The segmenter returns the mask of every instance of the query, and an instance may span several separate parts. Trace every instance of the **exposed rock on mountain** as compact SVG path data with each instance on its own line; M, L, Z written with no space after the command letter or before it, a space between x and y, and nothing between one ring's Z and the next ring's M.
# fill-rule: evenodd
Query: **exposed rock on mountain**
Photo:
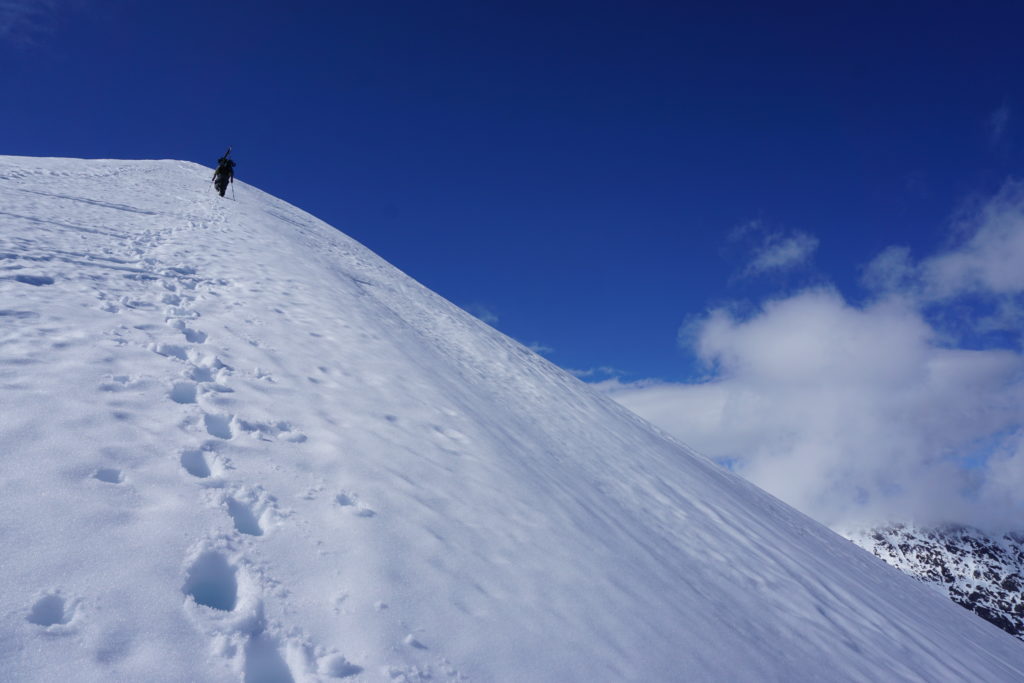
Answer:
M954 526L929 529L903 525L896 525L848 535L853 541L893 566L939 589L954 601L1011 634L1024 640L1024 575L1024 535L1013 533L994 538L974 528Z

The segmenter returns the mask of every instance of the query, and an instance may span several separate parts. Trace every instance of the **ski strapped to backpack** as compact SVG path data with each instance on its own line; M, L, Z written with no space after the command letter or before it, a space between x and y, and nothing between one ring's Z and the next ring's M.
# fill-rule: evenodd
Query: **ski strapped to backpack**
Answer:
M223 197L230 181L232 189L232 199L234 199L233 178L234 175L233 170L236 163L229 158L233 148L229 146L224 154L218 161L218 165L213 178L214 185L219 194Z

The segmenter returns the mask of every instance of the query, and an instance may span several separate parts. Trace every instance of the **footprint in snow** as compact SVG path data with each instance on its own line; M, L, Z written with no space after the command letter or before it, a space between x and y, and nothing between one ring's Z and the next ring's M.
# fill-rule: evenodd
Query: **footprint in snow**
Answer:
M40 626L51 632L59 632L73 621L78 614L79 600L69 602L59 590L44 592L36 599L25 619L31 623Z
M291 670L280 651L278 641L264 631L250 637L244 648L245 661L243 679L244 683L295 683Z
M125 375L108 375L106 380L98 385L99 390L106 392L117 392L134 389L139 390L145 388L147 382L144 378Z
M213 414L204 414L204 423L207 431L210 435L223 440L229 440L233 438L232 426L233 416L228 416Z
M180 456L180 463L187 473L194 477L202 479L209 478L212 472L204 454L201 450L195 449L189 449L182 452Z
M126 274L122 276L125 279L141 282L153 281L159 278L150 274L144 273L134 273L132 274Z
M335 504L342 508L349 509L353 515L360 517L367 518L376 516L376 512L358 501L358 498L353 494L342 492L335 496Z
M408 634L403 641L404 644L412 648L424 650L428 649L424 644L415 638L412 634Z
M36 286L40 286L51 285L55 283L54 278L47 276L20 274L14 277L14 280L20 283Z
M209 371L211 377L215 374L230 373L235 369L224 363L216 356L201 353L198 349L194 349L192 362L195 367L205 369Z
M235 609L238 601L238 586L237 569L228 562L224 555L217 551L211 550L200 554L188 569L182 591L196 603L217 610L229 612Z
M197 382L201 382L205 383L214 381L214 373L210 368L204 367L192 366L187 372L187 377Z
M99 468L94 472L92 476L99 481L112 484L121 484L124 480L124 476L121 470L114 468Z
M119 300L119 303L126 308L146 310L151 310L156 308L155 304L149 302L138 300L133 300L126 296L122 296Z
M183 361L187 361L188 359L187 351L184 347L177 345L162 343L150 345L150 349L156 353L163 356L176 358Z
M180 306L168 306L164 312L165 318L169 320L178 319L194 319L200 317L200 314L190 309Z
M200 479L219 478L227 470L232 468L230 462L217 453L216 444L211 442L205 445L200 449L185 449L180 452L179 461L183 469L191 476ZM224 482L212 481L206 485L213 488L221 488Z
M226 495L221 499L238 532L252 536L262 536L269 524L273 523L277 515L276 499L261 488L249 489L244 487L236 490L230 495Z
M336 651L324 653L322 648L315 648L309 641L302 642L295 636L282 640L262 626L249 635L243 650L243 683L294 683L297 671L301 680L310 680L311 673L317 681L323 677L334 679L348 678L363 673L363 668L352 663Z
M269 441L279 437L289 442L300 443L307 441L308 437L304 434L294 430L293 426L286 421L270 422L250 422L236 418L236 422L239 429L261 440Z
M185 337L188 342L199 344L204 343L207 339L206 333L187 327L185 323L179 319L175 319L167 322L169 326L180 331Z
M169 267L164 272L172 277L179 275L191 276L197 274L197 269L191 266L180 265L173 267Z
M227 497L226 502L227 509L237 531L246 535L259 536L263 536L263 530L258 519L251 506L232 497Z
M125 479L124 472L114 467L101 467L92 472L92 478L105 483L122 483Z
M322 657L318 663L318 672L323 675L335 678L345 678L357 675L363 671L362 667L353 664L344 657L339 654L333 654Z
M169 398L173 401L180 404L191 404L196 403L197 397L197 386L195 382L182 381L175 382L169 394Z

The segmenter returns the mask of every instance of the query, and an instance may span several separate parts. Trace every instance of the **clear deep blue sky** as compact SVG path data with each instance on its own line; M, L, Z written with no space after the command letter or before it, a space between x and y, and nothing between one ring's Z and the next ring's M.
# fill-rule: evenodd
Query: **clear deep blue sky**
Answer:
M676 340L680 324L716 304L759 299L817 282L832 282L854 299L861 267L887 245L908 245L921 254L942 245L951 213L970 195L993 192L1008 176L1020 176L1024 6L1017 3L845 3L521 2L195 2L5 0L0 3L0 154L47 156L186 159L212 165L228 143L234 145L239 177L326 220L455 303L498 318L494 326L524 342L543 344L553 362L578 370L608 365L638 377L686 378L694 367ZM751 251L731 234L757 220L763 233L806 233L821 240L812 260L784 272L743 276Z

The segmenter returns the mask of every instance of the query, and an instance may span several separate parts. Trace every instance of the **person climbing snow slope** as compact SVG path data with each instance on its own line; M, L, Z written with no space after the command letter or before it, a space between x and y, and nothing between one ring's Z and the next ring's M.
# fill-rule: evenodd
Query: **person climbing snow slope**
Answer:
M221 197L224 197L228 184L233 182L235 162L229 158L232 149L229 147L225 155L218 159L218 165L213 176L213 181L215 188L219 193Z

